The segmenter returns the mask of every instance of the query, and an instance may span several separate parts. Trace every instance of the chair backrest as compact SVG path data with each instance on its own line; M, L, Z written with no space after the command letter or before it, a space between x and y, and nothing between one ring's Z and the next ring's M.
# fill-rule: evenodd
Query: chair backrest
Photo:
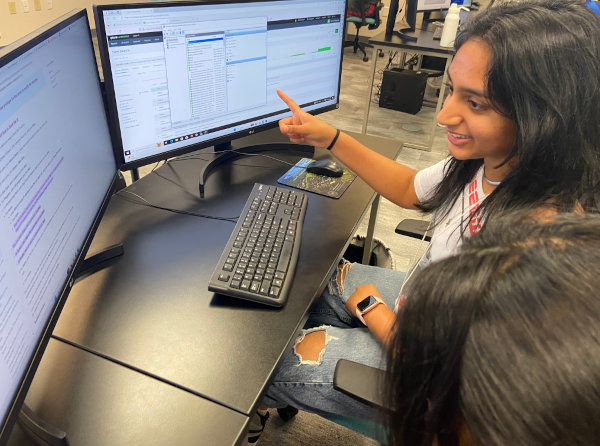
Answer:
M363 19L363 25L368 25L369 29L374 29L378 27L381 21L380 16L380 11L383 6L382 0L349 0L348 4L347 17L357 17ZM374 22L372 23L366 21L367 18L373 19Z

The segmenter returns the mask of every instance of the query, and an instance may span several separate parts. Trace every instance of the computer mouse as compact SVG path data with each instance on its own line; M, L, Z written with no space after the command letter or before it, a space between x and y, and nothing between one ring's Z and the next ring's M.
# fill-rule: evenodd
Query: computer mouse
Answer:
M344 171L343 167L339 164L333 160L329 159L323 159L321 160L312 161L306 168L307 172L319 175L330 177L340 177L343 175Z

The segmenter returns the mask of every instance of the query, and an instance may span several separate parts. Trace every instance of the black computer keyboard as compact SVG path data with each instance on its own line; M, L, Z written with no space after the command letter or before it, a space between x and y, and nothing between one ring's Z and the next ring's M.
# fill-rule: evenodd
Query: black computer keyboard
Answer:
M211 278L208 289L217 293L274 306L282 306L287 299L296 266L299 251L302 227L307 205L307 197L304 193L274 186L269 186L257 183L253 187L242 212Z

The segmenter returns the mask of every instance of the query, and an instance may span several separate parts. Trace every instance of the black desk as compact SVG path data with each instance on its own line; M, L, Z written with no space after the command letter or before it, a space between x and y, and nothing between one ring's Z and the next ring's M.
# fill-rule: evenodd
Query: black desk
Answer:
M27 396L27 404L39 416L68 433L70 445L101 446L165 445L194 446L205 444L233 444L244 435L249 418L234 411L109 361L98 356L55 340L51 339L45 352ZM24 435L19 425L15 425L8 446L34 446L33 442Z
M404 53L409 52L432 56L446 58L446 63L444 69L443 79L430 132L429 139L427 144L413 143L404 143L408 147L427 151L431 151L435 135L435 131L437 124L437 116L442 106L444 97L447 78L447 72L454 53L454 48L449 48L441 47L438 40L433 40L433 30L423 29L410 33L406 33L417 37L417 42L404 40L394 34L387 40L384 32L379 34L369 39L369 43L374 46L374 54L380 50L399 50ZM378 57L373 57L372 68L370 79L370 84L365 104L363 120L362 133L366 134L371 103L372 92L376 66Z
M131 203L142 200L123 191L112 199L89 253L119 242L124 244L125 254L116 264L83 280L73 288L54 332L55 336L210 401L246 417L254 411L283 353L289 348L305 321L312 302L322 291L362 217L375 197L374 192L358 177L338 201L310 193L298 265L289 301L282 309L267 308L216 295L206 290L209 278L234 226L232 223L176 214ZM134 183L128 190L157 205L223 217L237 217L255 181L272 185L290 167L263 157L246 157L218 168L207 180L204 200L198 198L198 160L174 161ZM392 159L400 150L400 142L376 137L355 135L364 143ZM234 145L255 144L257 137L273 140L283 138L277 130L241 140ZM271 151L268 155L294 162L303 155ZM169 417L177 417L180 409L174 408ZM201 419L203 411L193 414Z

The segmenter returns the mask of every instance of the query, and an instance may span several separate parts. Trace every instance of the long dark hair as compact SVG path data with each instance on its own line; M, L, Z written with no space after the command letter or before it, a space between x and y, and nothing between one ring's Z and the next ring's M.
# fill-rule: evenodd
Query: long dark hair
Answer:
M488 221L490 217L509 210L553 205L558 211L570 211L580 205L588 212L598 212L600 208L600 124L600 19L579 0L529 0L523 1L497 2L467 21L464 29L457 37L455 44L457 51L468 39L480 39L491 48L492 58L486 82L486 93L493 107L500 113L516 122L517 132L515 144L503 163L515 158L519 162L499 186L485 199L480 208L482 216ZM432 197L420 205L421 209L428 212L438 209L448 210L482 164L482 160L459 160L452 158L447 165L447 173Z
M430 446L435 438L440 446L458 445L457 433L463 425L471 435L475 444L497 446L600 445L600 298L600 215L563 214L544 224L508 215L490 222L478 236L466 241L460 254L429 265L410 283L406 301L398 317L388 355L388 378L385 391L396 410L387 417L391 445Z

